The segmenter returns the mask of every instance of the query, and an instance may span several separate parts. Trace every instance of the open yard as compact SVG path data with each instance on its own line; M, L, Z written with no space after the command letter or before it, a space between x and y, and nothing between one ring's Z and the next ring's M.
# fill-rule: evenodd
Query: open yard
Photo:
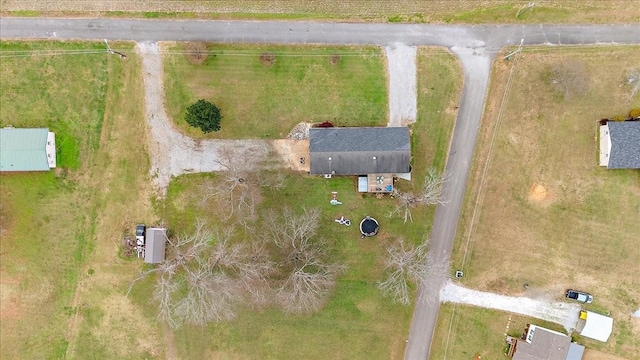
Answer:
M263 218L255 223L256 231L247 232L236 225L234 241L243 241L260 236L261 224L269 210L319 208L321 212L319 235L330 243L335 260L347 266L346 272L341 275L327 306L320 312L311 316L287 316L281 310L269 309L260 311L240 310L236 319L228 323L213 324L205 328L185 326L172 332L178 358L216 357L227 358L259 357L264 358L325 358L329 352L335 358L402 358L404 350L412 308L394 304L377 289L377 282L383 280L383 258L386 246L401 236L411 243L420 243L428 233L435 208L414 209L414 223L404 224L401 218L387 218L388 213L396 206L396 200L388 198L378 199L371 195L361 195L356 192L356 179L352 177L327 179L286 171L283 189L262 188L258 213ZM411 183L403 183L405 189L418 189L428 166L442 167L455 116L455 109L461 85L461 75L455 58L441 49L420 49L418 58L420 102L418 122L413 126L414 174L420 175ZM198 219L206 219L210 227L222 228L230 224L221 219L227 211L215 197L203 202L210 192L209 185L221 182L223 174L196 174L177 177L169 186L167 198L156 204L156 211L160 218L164 219L175 234L192 231ZM369 239L361 239L356 224L349 227L337 225L333 220L343 215L356 223L367 214L379 219L382 227L379 236ZM156 305L147 302L155 279L151 276L135 286L131 295L132 300L151 317L157 313ZM336 191L343 205L333 206L329 204L331 191ZM439 86L433 86L437 79Z
M510 87L506 87L512 63L500 59L496 60L488 102L478 143L472 175L454 250L454 267L465 270L464 284L469 287L512 295L525 294L525 283L531 296L536 294L561 299L566 288L576 288L593 293L595 300L587 309L611 314L615 320L613 337L605 344L577 337L586 347L630 358L640 357L640 323L629 316L640 307L640 284L637 273L640 250L637 239L640 232L640 172L636 170L608 170L597 165L598 146L595 123L600 119L628 113L629 109L640 106L640 95L630 99L630 88L625 84L627 71L639 65L634 56L640 49L636 47L582 48L526 48L515 64ZM440 325L439 332L462 333L461 321ZM459 352L452 352L452 359L463 355ZM571 72L559 64L571 64ZM502 104L505 88L509 91Z
M389 1L383 0L356 1L342 0L328 0L324 1L306 0L289 1L285 0L245 0L240 3L232 0L210 1L197 0L183 1L172 1L154 0L142 2L94 2L88 3L71 0L64 0L53 2L44 2L33 0L4 0L2 11L13 16L41 16L98 15L114 17L240 19L271 19L343 21L347 20L428 23L522 23L592 23L637 22L640 18L640 11L633 0L603 0L563 1L546 0L536 1L532 10L527 11L516 17L519 10L524 10L530 1L491 0L480 1L462 0L432 0L426 1L404 0Z
M285 138L295 125L301 122L318 122L329 121L339 126L385 125L387 120L387 95L383 53L376 47L336 47L202 44L202 52L208 54L201 66L189 62L184 51L192 51L182 44L165 46L164 53L166 104L168 113L181 132L196 138ZM205 99L214 103L220 108L223 117L220 131L207 134L188 125L184 119L186 108L198 99Z
M0 126L47 127L56 132L58 168L47 173L0 174L1 225L0 260L0 335L2 342L0 358L74 358L139 357L144 353L158 353L157 347L131 345L131 336L140 331L150 334L159 331L154 327L145 327L147 319L138 316L124 296L130 275L136 271L134 264L117 257L123 229L133 226L135 221L153 220L149 204L148 158L144 144L146 128L142 115L140 64L129 43L116 44L130 54L126 62L106 53L102 43L48 42L13 43L1 42ZM142 340L150 344L159 340L153 335Z
M400 218L386 218L396 200L356 194L354 178L325 179L292 172L284 172L284 189L262 189L260 213L268 209L315 207L322 209L320 235L329 241L336 261L347 265L325 309L313 316L286 316L280 310L242 311L233 322L212 325L203 329L188 326L172 331L156 319L157 305L149 300L153 285L153 276L136 284L128 299L124 296L130 280L149 267L121 256L120 245L123 233L139 221L154 225L165 221L174 233L189 231L197 219L207 218L212 226L221 226L220 209L211 202L202 203L202 184L220 181L219 174L201 174L179 177L172 182L165 200L152 201L143 107L140 62L131 44L116 44L128 54L126 62L103 52L102 44L46 42L1 43L3 52L16 56L2 58L2 126L48 126L57 133L59 168L47 174L4 174L0 184L2 237L0 271L1 279L2 357L136 358L199 357L324 358L329 351L338 358L402 358L412 308L394 304L376 288L382 278L384 246L400 236L416 244L428 233L434 208L414 209L414 223L405 225ZM425 49L419 51L419 97L418 122L414 126L414 172L420 176L404 189L417 189L428 166L443 167L462 78L454 58L441 50ZM382 59L377 49L357 50L377 54L360 56L351 49L342 54L336 68L358 59L375 63L377 101L350 114L343 124L339 107L333 120L339 125L383 124L386 120L386 89ZM373 239L361 240L356 226L344 227L332 221L341 214L355 221L369 214L381 221L382 232ZM334 207L328 204L331 191L337 191L344 205ZM268 113L268 103L260 103L254 113ZM362 89L347 88L344 92L362 94ZM328 52L319 57L330 66ZM67 54L53 56L53 50ZM76 54L88 50L96 53ZM437 80L441 86L430 85Z

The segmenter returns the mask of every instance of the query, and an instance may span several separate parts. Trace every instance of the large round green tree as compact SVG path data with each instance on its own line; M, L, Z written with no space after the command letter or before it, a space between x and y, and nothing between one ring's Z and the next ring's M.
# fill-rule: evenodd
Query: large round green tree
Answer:
M199 128L205 133L207 133L220 130L220 122L222 118L219 108L210 102L200 99L189 106L186 113L185 120L191 126Z

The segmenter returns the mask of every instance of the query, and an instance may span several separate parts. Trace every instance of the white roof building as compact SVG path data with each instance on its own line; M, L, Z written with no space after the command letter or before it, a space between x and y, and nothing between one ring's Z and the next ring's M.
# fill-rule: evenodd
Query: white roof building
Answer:
M584 311L586 314L586 322L583 329L580 333L582 336L601 341L606 342L610 336L612 332L613 324L613 319L609 317L592 312L588 311Z

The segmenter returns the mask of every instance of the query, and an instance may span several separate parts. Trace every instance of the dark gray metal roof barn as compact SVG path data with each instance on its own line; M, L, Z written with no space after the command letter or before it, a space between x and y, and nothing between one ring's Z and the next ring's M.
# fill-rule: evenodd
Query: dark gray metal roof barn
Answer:
M392 173L410 173L410 163L411 151L409 129L405 127L381 127L359 128L333 127L335 128L310 128L310 174L352 175L379 174Z

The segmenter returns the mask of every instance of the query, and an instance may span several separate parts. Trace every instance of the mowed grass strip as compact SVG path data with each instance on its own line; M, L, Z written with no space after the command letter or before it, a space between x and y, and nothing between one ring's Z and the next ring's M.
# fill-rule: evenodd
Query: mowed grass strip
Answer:
M284 138L295 125L301 122L318 122L329 121L338 126L370 126L386 124L388 108L384 59L381 49L374 47L339 47L252 45L229 45L207 44L208 57L202 65L195 65L188 62L184 55L185 49L184 43L164 46L163 57L165 72L164 83L168 113L180 131L195 138ZM198 99L205 99L217 105L221 110L223 118L220 132L204 134L198 129L188 126L184 119L186 108ZM261 60L261 54L271 54L273 61Z
M593 293L595 300L588 309L610 314L615 318L613 338L606 344L584 340L587 346L633 358L640 356L640 329L629 316L640 307L640 283L633 269L637 269L640 252L637 241L640 233L640 173L636 170L608 170L598 166L597 120L626 113L632 108L640 106L640 95L630 99L630 87L625 85L627 70L639 66L634 56L640 49L636 47L620 47L608 48L588 47L551 50L543 48L526 49L515 65L511 85L491 155L487 155L511 64L500 60L496 61L490 93L476 152L476 158L454 250L454 267L461 268L466 255L464 284L473 288L515 295L521 294L525 283L538 294L544 294L551 299L560 300L566 288L576 288ZM550 71L563 62L584 63L588 80L583 88L566 96L553 86ZM487 157L491 160L486 176L486 181L477 211L475 228L470 228L479 186Z
M99 143L103 115L108 68L106 54L79 54L78 52L102 49L103 45L95 43L32 42L26 43L0 42L0 118L0 126L29 127L48 127L56 133L58 168L47 173L16 173L0 175L0 236L1 312L0 331L2 342L0 358L63 358L67 349L66 330L68 318L76 311L70 306L79 277L79 268L92 241L92 225L95 221L93 198L96 190L87 186L85 169L90 165Z

